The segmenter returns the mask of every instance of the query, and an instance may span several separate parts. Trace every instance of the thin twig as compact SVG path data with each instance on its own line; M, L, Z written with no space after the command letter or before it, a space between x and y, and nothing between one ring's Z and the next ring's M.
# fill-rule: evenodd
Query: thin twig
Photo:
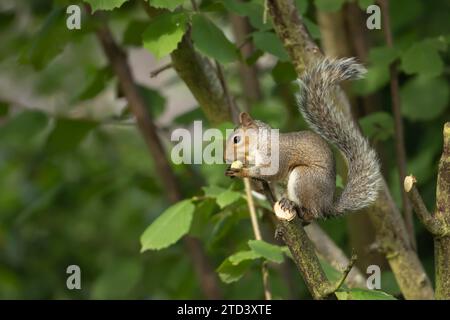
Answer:
M399 175L400 185L401 185L406 175L406 152L404 142L404 134L399 90L398 73L397 66L399 61L394 61L390 66L390 84L392 112L393 112L394 118L395 140L397 165L399 170ZM402 201L405 223L411 242L412 246L415 250L417 246L414 231L414 227L412 215L412 208L405 191L402 189ZM379 4L381 8L383 28L384 35L387 46L391 48L393 47L393 38L390 25L389 4L388 0L379 0Z
M136 118L137 124L152 156L155 163L156 171L160 176L160 180L164 185L170 201L174 203L183 199L179 184L169 163L164 149L157 133L156 127L152 120L151 116L147 110L147 106L134 81L129 64L127 62L126 55L122 48L118 46L110 30L106 24L97 29L96 34L104 52L118 79L122 90L130 106L130 108ZM203 291L208 298L213 299L219 299L221 296L216 274L212 268L204 251L199 240L186 235L183 239L184 244L188 250L202 287Z
M246 194L247 204L249 209L251 220L253 230L256 240L262 240L262 236L259 225L257 215L253 198L252 194L252 190L249 178L244 178L244 182ZM264 262L262 265L262 270L263 282L265 298L267 300L272 300L272 295L270 291L268 280L268 273L267 264Z
M150 72L150 77L153 78L159 75L160 73L173 67L173 65L172 63L168 63Z
M353 253L351 257L351 259L346 267L342 273L341 277L340 278L333 286L329 292L329 294L335 293L336 291L340 289L340 288L344 283L353 267L357 259L357 255Z
M224 92L225 97L227 101L228 106L233 119L233 122L237 123L238 119L238 111L233 99L231 95L226 81L224 75L223 70L219 62L215 60L217 75L218 77Z

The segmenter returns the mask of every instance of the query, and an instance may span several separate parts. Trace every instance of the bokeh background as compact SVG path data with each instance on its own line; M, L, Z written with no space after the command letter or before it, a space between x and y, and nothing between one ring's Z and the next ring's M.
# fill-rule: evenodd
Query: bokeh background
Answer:
M171 131L180 127L191 129L193 120L203 120L203 127L231 128L231 122L210 124L192 94L172 67L151 78L150 73L171 62L169 56L158 57L143 42L143 36L151 21L139 0L121 1L121 6L93 18L85 13L85 4L79 1L35 0L2 0L0 8L0 298L5 299L135 299L205 298L185 246L180 241L163 249L141 252L141 236L150 224L171 205L152 158L94 32L99 23L108 23L118 44L126 51L134 78L153 118L168 157L173 144L170 140ZM434 208L437 165L442 149L442 130L444 122L450 120L449 85L450 2L443 0L390 0L390 18L395 47L388 48L381 30L367 30L365 8L374 1L318 0L297 0L296 4L313 37L329 56L356 56L370 69L366 79L344 87L352 103L352 113L379 153L385 176L398 207L402 206L394 140L394 127L389 86L389 64L397 60L408 172L417 176L423 198L430 209ZM241 58L222 57L224 76L239 108L283 131L307 129L295 107L295 72L281 44L272 31L270 21L263 23L264 1L197 0L198 13L218 28L213 31L197 34L193 45L210 59L216 58L214 50L205 50L205 45L224 53L231 47L241 51ZM224 177L224 165L172 165L184 198L199 197L188 233L200 240L213 269L217 269L227 257L244 248L253 236L241 182ZM362 271L371 263L382 268L382 291L401 298L395 279L383 257L368 249L374 240L372 227L365 215L351 215L319 223L348 255L354 248L358 254L358 266ZM260 262L256 260L235 271L233 281L219 272L220 289L225 298L263 299ZM293 262L287 256L282 264L269 262L270 285L275 298L310 298ZM419 256L430 278L434 278L432 238L414 217L415 234ZM65 8L70 4L79 4L83 11L80 30L67 30ZM81 267L82 290L68 290L66 268L73 264ZM264 238L274 243L270 219L261 217ZM185 12L193 13L191 1L178 1ZM217 29L226 39L214 36Z

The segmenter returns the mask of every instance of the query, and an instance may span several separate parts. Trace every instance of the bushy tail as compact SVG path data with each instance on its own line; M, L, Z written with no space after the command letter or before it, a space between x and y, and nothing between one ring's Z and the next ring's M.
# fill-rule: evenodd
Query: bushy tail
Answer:
M365 68L359 64L352 58L346 59L326 59L322 60L307 70L302 78L298 80L300 88L299 100L299 108L303 116L313 130L319 134L325 139L339 148L346 158L348 165L348 181L340 197L334 204L334 214L340 214L346 211L354 211L368 206L376 200L381 181L380 169L376 154L356 127L353 121L336 109L333 103L337 85L342 81L361 78L366 72Z

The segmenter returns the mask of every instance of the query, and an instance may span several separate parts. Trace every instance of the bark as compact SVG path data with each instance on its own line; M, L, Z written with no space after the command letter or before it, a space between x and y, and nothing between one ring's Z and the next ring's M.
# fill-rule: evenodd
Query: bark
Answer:
M379 198L371 208L371 219L374 224L380 246L387 258L405 298L410 299L433 299L433 294L431 284L416 254L409 244L409 238L403 221L391 197L386 184L384 182ZM299 75L303 72L306 65L322 56L321 52L313 42L300 18L292 0L267 0L269 11L277 34L283 43ZM342 94L337 94L337 102L338 110L342 111L349 110L347 98Z
M435 273L436 299L440 299L450 300L450 122L445 124L443 133L444 139L443 152L439 163L436 194L436 208L434 214L429 213L415 185L416 180L412 175L405 178L404 188L411 201L414 210L422 223L433 236L434 240L435 254Z

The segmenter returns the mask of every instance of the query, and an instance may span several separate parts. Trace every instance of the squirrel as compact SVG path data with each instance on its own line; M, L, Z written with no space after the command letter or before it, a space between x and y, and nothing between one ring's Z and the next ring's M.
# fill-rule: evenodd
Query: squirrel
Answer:
M297 215L306 223L318 218L338 217L348 211L355 211L369 206L376 200L381 182L380 166L376 153L356 127L353 121L340 112L335 110L333 96L336 92L337 86L341 81L362 78L367 71L363 66L355 62L354 58L338 59L324 58L311 66L297 82L299 89L297 97L299 109L305 120L313 131L302 131L279 134L278 171L270 174L263 174L263 161L267 160L270 147L267 138L261 138L261 133L272 129L262 121L252 119L248 113L242 112L240 116L240 124L227 139L225 147L225 159L227 163L234 161L240 164L227 169L224 175L232 177L245 177L272 182L282 182L286 187L284 194L274 205L275 212L280 209L287 213L285 220L291 220ZM336 179L335 158L327 142L336 146L345 156L348 166L348 181L340 196L335 199Z

